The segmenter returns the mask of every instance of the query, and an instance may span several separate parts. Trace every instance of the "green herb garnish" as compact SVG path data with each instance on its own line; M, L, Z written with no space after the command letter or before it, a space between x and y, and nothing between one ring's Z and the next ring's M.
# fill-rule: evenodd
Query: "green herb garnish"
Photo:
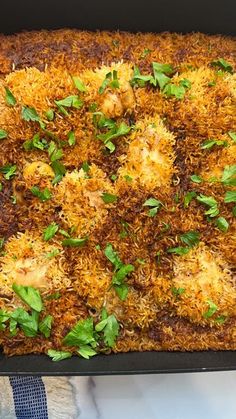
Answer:
M233 72L233 68L231 64L226 61L222 58L218 58L220 59L211 62L211 65L218 68L223 71L228 72L232 74Z
M236 143L236 132L233 132L231 131L227 133L232 140Z
M88 237L84 237L86 238L69 238L62 241L62 246L67 247L83 247L86 243L88 241Z
M31 189L32 194L37 197L43 202L48 200L52 197L52 193L50 192L48 188L46 188L42 191L40 191L40 190L37 186L33 186Z
M16 104L16 100L14 96L8 87L5 87L5 97L6 103L10 106L15 106Z
M50 337L52 324L53 318L51 315L47 315L39 324L39 331L47 338L49 338Z
M79 109L83 106L83 102L79 97L78 95L72 95L60 100L56 100L55 103L57 106L60 112L64 114L66 116L70 115L69 114L65 108L72 108Z
M46 111L45 115L48 120L49 121L53 121L55 116L54 111L53 109L48 109L50 110Z
M151 208L148 213L148 214L150 217L154 217L157 213L159 210L161 206L163 206L162 202L154 198L149 198L144 202L143 206L146 206L151 207Z
M82 93L87 91L87 90L83 82L77 77L73 76L72 79L75 86L81 93L82 91Z
M106 74L104 81L103 81L101 86L99 87L98 92L99 94L103 94L106 88L108 87L115 88L119 88L119 83L117 75L117 71L115 70L113 70L113 71Z
M199 240L200 235L198 231L189 231L185 233L184 232L181 236L180 234L180 240L189 247L193 247L198 244L200 239Z
M119 333L119 324L114 314L108 316L108 315L105 309L103 309L103 319L95 326L95 330L98 332L103 332L105 344L109 347L113 347L115 343L117 337Z
M208 309L203 315L204 318L207 319L213 316L218 309L217 305L213 302L211 300L207 300L207 303L209 307Z
M177 287L172 287L171 290L173 295L177 297L181 295L185 292L185 288L180 288L182 287L176 288Z
M224 202L227 203L236 202L236 191L227 191L225 195Z
M207 206L210 207L206 212L205 210L205 215L209 215L209 217L213 218L219 214L218 204L215 198L206 196L201 194L196 198L198 202Z
M236 165L231 165L233 166L226 165L228 166L225 166L221 179L221 182L226 185L236 186Z
M184 198L184 208L187 208L194 197L195 198L197 195L198 194L194 191L191 191L187 192L187 193Z
M76 144L76 140L75 133L72 131L71 130L68 134L68 142L70 146L74 146Z
M12 177L16 175L17 166L16 165L12 165L10 164L5 166L4 166L0 168L0 172L2 172L3 173L6 180L10 180Z
M109 194L111 193L105 193L105 191L102 195L102 199L104 202L104 203L108 204L117 202L118 198L117 195Z
M216 225L221 231L225 232L227 231L229 227L229 223L227 221L224 217L219 217L219 219L218 217L216 221Z
M190 178L192 182L200 184L203 180L201 177L195 174L194 174L190 176Z
M57 232L59 228L59 226L57 224L53 223L51 224L44 230L43 235L43 240L48 241L52 238L54 237Z
M7 138L8 134L5 130L1 129L0 130L0 140Z
M41 312L43 309L43 305L42 300L40 294L38 290L30 286L26 286L18 285L14 283L12 286L13 291L21 298L21 300L25 302L29 307L38 312Z
M70 358L72 357L72 353L65 351L59 351L51 349L49 351L48 349L47 355L51 358L53 359L51 360L55 362Z
M219 146L226 146L229 144L226 141L213 139L208 139L202 143L201 148L204 149L209 149L216 145Z
M36 134L35 134L32 140L26 140L23 144L24 149L27 151L29 151L35 148L36 149L45 150L48 146L48 144L46 140L44 139L41 140L40 138L40 134L38 133Z

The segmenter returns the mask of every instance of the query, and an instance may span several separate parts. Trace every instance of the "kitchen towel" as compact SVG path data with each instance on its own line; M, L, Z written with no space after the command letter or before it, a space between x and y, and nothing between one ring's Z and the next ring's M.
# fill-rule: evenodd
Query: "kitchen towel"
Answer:
M0 377L0 384L1 388L0 397L0 419L78 419L78 409L76 406L75 396L72 384L70 382L69 378L65 377L45 377L23 376L14 376L10 377Z

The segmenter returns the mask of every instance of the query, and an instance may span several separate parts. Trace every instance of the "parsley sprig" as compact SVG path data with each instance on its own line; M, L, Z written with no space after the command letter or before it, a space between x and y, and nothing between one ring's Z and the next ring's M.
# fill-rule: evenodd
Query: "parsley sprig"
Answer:
M118 255L114 250L111 244L107 244L107 245L104 252L108 260L113 264L114 268L114 273L112 279L112 285L120 299L123 301L126 299L128 292L129 288L126 282L125 283L126 278L130 273L134 271L135 267L131 264L124 264L120 259Z

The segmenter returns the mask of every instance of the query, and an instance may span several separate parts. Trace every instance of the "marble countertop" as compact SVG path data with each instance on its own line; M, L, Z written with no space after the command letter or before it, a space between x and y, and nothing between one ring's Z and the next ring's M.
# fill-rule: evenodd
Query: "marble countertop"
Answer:
M70 377L69 381L73 391L77 406L77 418L84 419L200 419L236 419L236 372L232 372L220 372L152 375L126 376L94 377Z

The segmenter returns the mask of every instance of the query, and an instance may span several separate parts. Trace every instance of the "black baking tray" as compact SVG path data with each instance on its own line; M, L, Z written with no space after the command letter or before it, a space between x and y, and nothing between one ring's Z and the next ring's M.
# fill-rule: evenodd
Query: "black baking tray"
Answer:
M123 30L135 32L142 31L160 32L165 31L179 32L183 33L196 31L212 34L218 33L232 36L236 36L236 0L228 0L121 0L117 1L105 0L40 0L36 2L31 0L5 0L0 3L0 32L10 34L25 30L54 29L67 27L91 30ZM152 352L120 354L106 356L100 355L87 361L76 357L57 363L52 362L48 357L41 355L16 356L8 358L0 354L0 375L96 375L180 372L236 370L236 353L232 351L204 352L183 353L179 352Z

